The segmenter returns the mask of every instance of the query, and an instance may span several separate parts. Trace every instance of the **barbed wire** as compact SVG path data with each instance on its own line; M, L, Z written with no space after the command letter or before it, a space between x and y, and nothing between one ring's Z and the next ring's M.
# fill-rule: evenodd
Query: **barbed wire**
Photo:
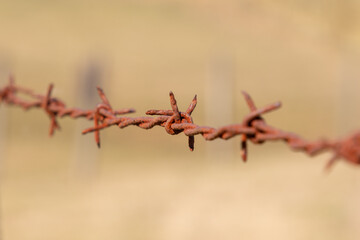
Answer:
M49 135L52 136L56 130L61 129L57 119L67 116L71 118L85 118L94 122L94 126L86 129L81 132L84 134L94 132L96 144L100 147L100 131L108 127L116 125L120 128L124 128L132 125L145 129L150 129L156 126L164 127L165 131L171 135L176 135L183 132L188 138L188 144L191 151L194 150L195 135L202 135L204 139L210 141L220 138L225 140L241 135L241 156L244 162L248 159L247 142L250 141L255 144L261 144L268 141L273 141L280 140L285 142L292 150L304 152L310 156L314 156L323 152L332 152L332 156L326 166L326 170L330 168L336 160L342 159L353 164L360 164L360 130L345 138L337 140L331 140L323 139L315 141L308 141L293 133L281 130L268 125L261 116L280 108L282 103L277 102L258 109L249 94L242 92L246 102L251 112L243 118L242 123L238 124L229 125L217 128L196 125L193 121L191 115L195 108L197 103L197 97L196 95L185 112L180 112L178 108L174 94L170 92L170 100L171 110L149 110L145 113L149 117L136 117L118 116L135 112L133 108L129 108L118 110L114 110L102 89L98 87L98 93L102 102L97 105L94 109L86 110L75 108L67 108L64 102L51 96L54 84L50 84L45 95L36 94L30 89L15 85L14 79L11 77L8 84L0 90L0 104L3 103L20 107L26 110L33 108L40 108L44 110L50 119ZM19 93L28 96L34 100L25 100L19 97Z

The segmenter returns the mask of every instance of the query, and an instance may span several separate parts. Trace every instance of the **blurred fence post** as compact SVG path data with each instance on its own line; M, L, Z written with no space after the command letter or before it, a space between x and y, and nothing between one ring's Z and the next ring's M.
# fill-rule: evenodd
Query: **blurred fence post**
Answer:
M75 170L74 174L81 179L86 180L90 180L95 178L98 172L98 166L99 150L94 142L94 138L93 134L82 135L81 131L86 128L89 127L88 122L76 121L77 125L76 124L75 155ZM103 85L103 67L97 60L89 60L80 72L79 80L77 86L77 100L82 109L92 109L100 102L96 87Z
M4 171L6 155L7 154L6 149L6 140L7 120L7 112L6 114L7 109L5 108L0 108L0 240L3 239L3 211L2 190L1 192L2 187L2 183L4 178L5 169Z
M356 11L358 2L355 0L337 0L332 3L332 11L330 11L330 21L333 28L332 30L334 35L335 45L338 49L339 53L339 74L338 76L340 80L339 92L339 97L337 103L336 122L337 134L340 135L346 134L350 131L359 126L358 120L360 117L360 111L357 111L358 108L353 108L354 103L358 103L360 99L358 93L360 86L360 73L359 69L360 61L360 53L356 51L357 47L353 42L349 40L352 34L356 33L358 26L357 24L359 19L358 13Z
M7 153L6 149L7 135L6 137L7 131L7 121L8 123L7 114L7 108L4 108L0 106L0 240L3 239L3 207L2 190L2 186L4 178L5 170L5 161ZM1 71L3 69L0 69L0 75L0 79L6 79L7 81L8 75L5 77L3 73L6 71Z
M7 151L6 153L7 125L8 120L7 117L7 113L8 109L0 106L0 178L2 179L4 172L5 162ZM0 64L0 79L6 81L1 81L1 83L4 83L8 81L10 75L8 69L9 67L7 61L1 61ZM5 59L0 59L3 60Z
M227 123L231 124L234 120L234 108L235 66L232 56L226 55L216 55L209 64L208 78L205 85L206 90L205 95L206 99L205 110L205 120L209 126L219 127ZM224 162L224 159L233 159L234 157L233 145L229 144L225 144L225 141L215 141L208 144L206 152L207 154L207 158L214 162Z
M4 172L4 167L6 155L6 140L7 122L7 109L5 108L1 108L0 111L0 177L2 177Z
M338 104L337 117L337 121L338 135L343 136L341 135L347 134L355 129L359 128L360 124L360 112L359 108L360 98L359 94L360 84L360 72L359 68L360 64L360 59L359 55L349 50L345 50L342 54L341 64L340 69L340 91Z

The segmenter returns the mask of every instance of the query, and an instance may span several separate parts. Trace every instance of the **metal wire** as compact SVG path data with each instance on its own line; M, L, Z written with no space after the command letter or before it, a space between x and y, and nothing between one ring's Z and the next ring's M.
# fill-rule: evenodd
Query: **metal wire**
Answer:
M220 138L226 140L241 134L241 154L243 161L247 161L247 144L248 140L255 144L259 144L269 141L281 140L285 142L291 149L304 152L310 156L313 156L326 151L334 153L326 166L326 169L330 168L336 160L342 159L348 162L359 165L360 163L360 131L357 132L343 139L335 140L331 141L326 139L315 141L308 141L300 137L293 133L283 131L266 124L262 115L281 108L281 103L277 102L258 109L249 94L242 92L251 112L243 118L243 123L224 126L219 128L215 128L204 126L195 125L191 116L197 104L197 97L194 98L185 112L179 112L174 94L170 91L170 103L172 110L147 110L146 115L152 115L157 117L136 117L118 116L135 112L132 108L117 110L113 110L105 94L102 89L98 87L97 89L102 102L91 110L84 110L76 108L67 108L64 102L56 98L51 97L53 85L49 85L46 95L35 94L31 89L24 88L15 84L13 78L10 78L9 84L0 90L0 103L4 103L10 105L18 106L26 110L33 108L41 108L46 112L50 119L50 124L49 135L52 136L57 129L60 129L57 119L67 116L74 119L82 117L94 121L94 126L86 129L81 132L84 134L94 132L96 144L100 147L100 130L115 125L120 128L124 128L132 125L145 129L150 129L156 126L164 127L165 131L171 135L176 135L183 132L188 138L188 144L191 151L194 150L195 135L202 135L204 139L210 141ZM27 101L20 98L19 93L31 97L33 101Z

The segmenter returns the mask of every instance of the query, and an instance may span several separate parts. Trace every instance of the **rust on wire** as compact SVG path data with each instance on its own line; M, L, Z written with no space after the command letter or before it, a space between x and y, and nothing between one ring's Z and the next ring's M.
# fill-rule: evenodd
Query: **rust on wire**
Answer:
M188 144L191 151L194 150L195 135L200 135L206 140L211 141L219 138L226 140L239 135L241 136L240 142L241 154L243 161L246 161L248 156L247 144L248 140L255 144L261 144L267 141L275 141L280 140L286 143L292 150L301 151L311 156L324 152L332 152L333 155L326 166L328 170L337 160L341 159L354 164L360 164L360 131L357 132L343 139L331 141L324 139L316 141L308 141L293 133L287 132L273 127L267 124L262 116L281 107L280 101L258 109L249 94L242 92L250 111L250 113L244 117L242 123L238 124L229 125L217 128L196 125L193 121L191 115L197 104L197 97L196 95L185 112L180 112L178 108L174 94L170 92L170 102L171 110L148 110L146 113L147 117L134 117L120 116L122 115L135 112L133 108L129 108L118 110L114 110L111 106L109 101L101 88L97 88L101 101L94 109L88 110L84 110L76 108L69 108L60 100L51 96L53 88L51 83L45 95L35 94L32 90L15 85L13 78L11 76L9 84L0 90L0 103L4 103L10 105L18 106L26 110L33 108L42 108L50 119L50 126L49 133L51 137L55 131L60 129L57 119L67 116L71 118L85 118L94 122L94 126L86 129L81 132L84 134L94 132L96 144L100 147L100 132L101 130L114 125L122 129L131 125L146 129L150 129L157 125L163 127L168 134L173 135L184 133L188 138ZM18 93L26 95L32 98L32 101L26 101L19 97Z

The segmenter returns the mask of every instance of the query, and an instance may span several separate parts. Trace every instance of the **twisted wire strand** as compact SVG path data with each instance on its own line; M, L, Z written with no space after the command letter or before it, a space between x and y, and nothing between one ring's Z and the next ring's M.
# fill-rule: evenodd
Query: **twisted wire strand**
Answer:
M34 108L42 108L50 118L50 124L49 135L52 136L57 129L61 129L56 119L61 118L66 116L74 119L83 118L94 121L94 126L86 129L81 132L84 134L94 132L95 140L99 148L100 146L100 130L116 125L121 129L130 126L136 126L143 129L150 129L156 126L164 127L166 132L171 135L176 135L183 132L188 138L188 144L191 151L194 150L195 135L200 135L206 140L211 141L217 139L222 139L226 140L241 135L241 156L245 162L248 155L247 146L247 142L250 141L255 144L261 144L268 141L284 141L293 151L300 151L312 156L327 151L332 152L333 155L326 166L328 170L337 160L341 159L354 164L360 164L360 131L354 133L342 139L331 141L326 139L322 139L317 141L308 141L293 133L284 131L266 124L262 115L281 108L281 103L277 102L258 109L249 94L242 92L246 102L251 112L243 118L242 123L229 125L217 128L196 125L193 121L191 115L197 104L197 97L196 95L185 112L180 112L174 94L170 92L170 100L171 110L148 110L145 117L136 117L118 116L135 112L133 108L128 108L117 110L113 110L104 92L101 88L97 88L101 101L94 109L86 110L75 108L67 108L65 104L61 100L51 97L53 85L49 85L46 95L36 94L30 89L15 85L13 78L10 78L9 84L0 89L0 102L9 105L17 106L27 110ZM18 96L20 94L26 95L34 100L25 100Z

